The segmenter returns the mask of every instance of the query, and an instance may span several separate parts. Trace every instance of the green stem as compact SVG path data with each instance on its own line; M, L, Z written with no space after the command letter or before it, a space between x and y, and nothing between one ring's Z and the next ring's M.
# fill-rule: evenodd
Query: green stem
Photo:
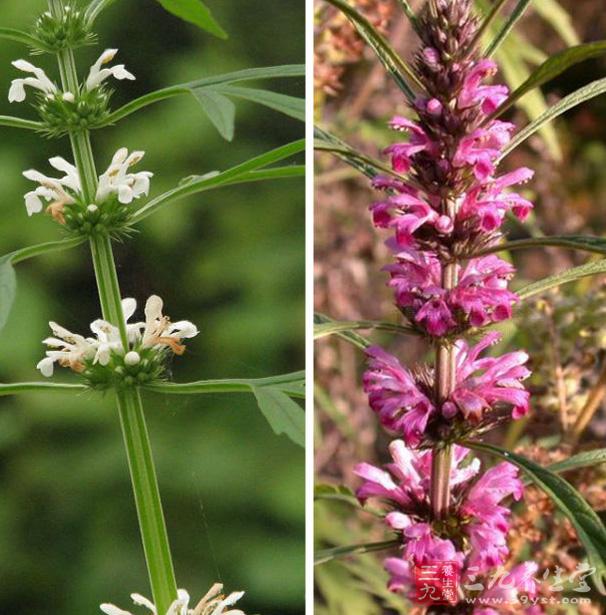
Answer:
M177 597L177 589L168 539L154 466L152 453L142 405L138 389L117 392L118 406L146 561L156 611L161 615L167 612L171 604ZM121 302L121 296L110 238L106 236L90 238L90 246L103 317L119 328L123 348L128 349L128 339ZM94 203L97 189L97 174L88 130L69 133L74 157L81 180L83 197L90 203ZM57 54L63 89L75 93L79 92L79 83L72 49L68 49ZM63 13L63 0L49 0L50 11L57 16Z
M138 389L130 389L117 393L117 398L123 435L128 457L129 467L139 523L154 601L159 614L165 614L177 595L175 576L171 556L167 532L163 514L149 438L141 399Z

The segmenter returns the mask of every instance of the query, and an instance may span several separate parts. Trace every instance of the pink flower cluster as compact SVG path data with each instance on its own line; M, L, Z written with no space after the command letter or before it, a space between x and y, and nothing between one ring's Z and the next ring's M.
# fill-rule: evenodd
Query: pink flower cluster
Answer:
M479 588L474 591L482 599L478 604L515 602L521 593L534 597L538 585L533 576L539 568L533 562L516 566L489 587L481 588L477 582L490 579L505 563L509 553L506 540L509 529L509 509L501 503L510 496L519 501L523 492L523 486L517 475L517 469L505 461L481 474L479 459L468 460L469 450L456 446L450 477L452 490L449 515L445 523L427 522L430 508L429 494L433 451L413 451L400 440L395 440L389 446L393 461L383 469L364 463L357 465L353 471L364 481L357 491L357 496L363 505L369 498L375 498L387 505L389 512L383 517L386 524L401 535L403 545L402 556L386 558L385 567L390 576L389 587L391 591L409 594L413 585L413 567L440 561L456 562L459 585ZM496 611L483 607L474 611L474 615L488 615Z
M366 350L369 366L363 377L364 389L368 396L371 408L376 412L382 424L391 431L402 436L408 446L415 447L421 444L430 423L451 422L458 418L473 427L491 419L492 412L503 407L511 408L513 418L521 418L529 411L529 394L522 383L531 373L525 366L528 356L525 352L511 352L497 358L478 356L488 347L500 339L499 333L488 333L477 345L471 347L463 340L458 340L454 346L456 357L456 384L450 396L439 407L433 392L433 383L415 378L411 372L402 366L397 358L377 346L371 346Z

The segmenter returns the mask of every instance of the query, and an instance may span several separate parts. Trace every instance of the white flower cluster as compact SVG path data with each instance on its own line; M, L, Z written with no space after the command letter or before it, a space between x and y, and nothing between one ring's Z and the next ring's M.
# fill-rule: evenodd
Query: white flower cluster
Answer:
M63 209L67 205L75 203L82 190L81 182L77 168L61 157L54 157L49 160L50 166L66 174L59 178L48 177L38 171L31 169L22 173L26 178L40 184L38 188L25 194L25 206L29 216L41 212L47 203L47 211L60 223L64 223ZM112 194L116 195L120 203L129 204L134 200L149 193L150 183L153 173L146 171L133 173L129 170L143 158L145 152L135 151L129 154L127 148L120 148L115 154L108 168L98 179L98 186L95 199L97 203L102 203Z
M25 85L38 90L51 97L58 93L58 86L50 80L43 70L24 60L20 59L12 62L13 66L19 70L34 75L30 77L14 79L11 83L8 96L9 102L23 102L26 97ZM135 78L122 64L111 67L104 66L112 61L118 51L117 49L106 49L91 67L84 87L86 91L90 91L100 86L108 77L112 76L119 80L134 80ZM65 101L74 102L76 92L64 92L63 97Z
M217 582L194 608L189 608L190 598L189 594L183 589L178 590L178 599L172 603L165 615L245 615L243 611L236 609L230 609L244 594L244 592L233 592L226 597L221 594L224 585ZM157 610L153 603L145 597L135 593L130 595L135 605L145 607L154 615L158 615ZM133 615L132 613L119 608L111 604L102 604L100 607L102 612L108 615Z
M89 326L96 337L86 337L73 333L53 322L48 323L54 335L42 341L48 348L45 358L38 363L37 367L44 376L49 377L53 375L55 362L76 372L82 372L85 368L85 362L92 360L93 364L108 365L112 353L124 354L124 361L129 365L137 365L140 360L140 355L135 349L155 348L160 349L168 347L176 354L183 354L185 346L181 343L183 339L195 337L198 333L197 327L189 321L179 321L172 324L168 317L162 314L163 302L160 297L153 295L148 298L145 307L145 322L128 323L136 309L137 304L134 298L126 298L121 302L126 326L129 348L125 349L121 341L119 329L107 321L98 318Z

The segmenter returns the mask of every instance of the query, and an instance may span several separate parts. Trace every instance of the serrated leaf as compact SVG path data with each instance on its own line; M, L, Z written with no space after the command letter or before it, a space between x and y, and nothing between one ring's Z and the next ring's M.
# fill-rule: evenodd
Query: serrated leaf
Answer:
M507 110L526 94L532 90L542 85L556 77L574 65L585 60L602 55L606 52L606 41L600 41L571 47L550 57L531 74L507 99L492 115L490 119L497 117Z
M604 583L606 576L606 529L600 519L592 508L570 483L551 471L520 455L489 444L465 441L462 445L475 450L492 454L519 467L533 483L548 495L557 507L572 523L580 540L586 549L590 565L596 568L596 572L590 576L597 588L602 594L606 594Z
M341 11L353 24L362 38L371 46L386 69L390 74L398 86L412 103L417 96L409 84L411 82L422 88L418 78L412 69L408 65L390 45L386 39L379 33L369 21L344 0L325 0Z
M555 104L551 106L542 114L522 130L516 134L503 150L501 155L499 161L521 144L539 129L567 111L582 103L606 92L606 78L595 81L570 94Z
M265 106L301 121L305 121L305 101L304 99L273 92L267 90L233 86L221 86L213 89L224 95L232 96L250 101Z
M235 126L235 105L229 98L209 89L195 89L191 91L202 107L209 119L217 129L223 138L230 142L233 139Z
M272 387L252 387L253 392L257 400L259 408L276 434L285 434L296 444L305 448L305 414L301 407L295 402L284 392Z
M16 278L14 269L11 260L7 257L3 257L0 261L0 330L2 330L6 324L16 295Z
M545 278L539 281L524 287L516 292L522 301L523 300L546 291L550 289L586 277L606 273L606 259L599 259L601 260L588 263Z
M210 11L201 0L156 0L164 9L183 20L191 23L210 33L219 38L226 39L228 35L213 17Z

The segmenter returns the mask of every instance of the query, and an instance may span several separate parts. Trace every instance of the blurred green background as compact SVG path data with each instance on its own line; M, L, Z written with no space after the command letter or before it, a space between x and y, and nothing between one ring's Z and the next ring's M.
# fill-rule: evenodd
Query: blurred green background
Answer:
M31 395L0 399L0 613L81 615L95 612L104 600L130 609L129 592L149 592L116 409L110 395L55 396ZM169 316L195 321L202 332L172 364L175 380L266 376L304 367L304 191L301 179L224 188L178 202L145 221L133 239L115 249L123 295L137 297L140 307L151 292L163 296ZM272 433L250 397L241 395L172 397L146 395L145 401L178 580L195 598L219 579L229 588L248 591L241 604L245 612L286 615L304 612L304 451ZM303 62L304 58L304 3L299 0L207 1L210 8L231 37L224 42L170 16L154 0L118 0L96 22L101 44L77 52L79 68L82 74L106 46L121 49L116 62L124 62L138 80L116 84L113 106L158 87L241 68ZM263 108L239 101L235 142L223 142L192 98L184 97L152 106L114 126L92 135L98 166L103 171L118 146L147 151L137 170L153 170L152 196L174 186L181 177L225 168L302 136L302 124ZM43 355L42 339L48 335L47 322L52 319L80 333L100 314L88 250L84 247L27 261L18 266L18 296L10 320L0 335L0 382L37 380L36 363ZM47 141L27 132L4 128L0 148L0 254L62 236L48 216L27 217L22 196L32 186L20 173L30 167L49 173L48 156L60 154L70 159L68 140ZM45 7L44 0L3 0L1 26L26 28ZM19 44L0 44L1 91L7 92L11 79L17 76L9 61L28 54ZM0 101L0 113L34 118L29 104L9 105L4 94ZM302 79L263 84L285 94L303 95ZM38 56L33 61L58 79L52 57ZM74 381L66 369L59 378Z

